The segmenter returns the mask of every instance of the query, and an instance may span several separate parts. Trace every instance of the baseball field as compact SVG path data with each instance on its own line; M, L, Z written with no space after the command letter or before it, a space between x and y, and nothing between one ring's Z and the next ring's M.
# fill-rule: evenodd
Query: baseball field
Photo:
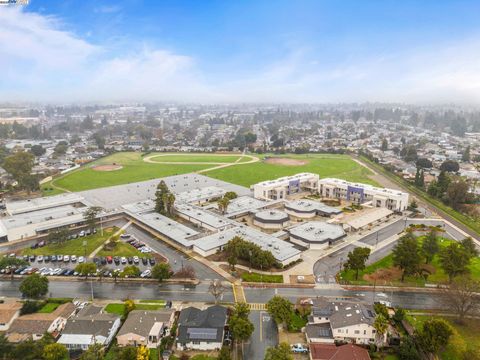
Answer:
M303 172L317 173L322 177L335 177L352 181L368 183L376 185L375 181L370 178L371 171L359 164L346 155L315 154L297 155L249 155L230 153L207 154L177 153L151 153L144 156L137 152L121 152L97 160L69 173L56 177L51 181L42 185L43 195L51 195L69 191L79 191L152 179L173 175L194 172L247 187L258 182Z

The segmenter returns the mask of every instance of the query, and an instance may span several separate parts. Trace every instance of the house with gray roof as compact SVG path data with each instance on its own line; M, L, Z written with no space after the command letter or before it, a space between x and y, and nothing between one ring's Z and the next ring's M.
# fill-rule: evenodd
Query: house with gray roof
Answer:
M87 350L90 345L97 343L107 347L113 339L121 324L121 319L119 315L104 312L102 307L90 305L83 309L76 315L68 319L60 337L58 343L65 345L70 350Z
M386 340L386 334L379 336L373 326L376 315L372 305L353 301L331 301L325 298L318 298L313 301L312 311L306 328L307 339L309 343L332 343L337 341L368 345L371 343L384 343Z
M178 321L177 337L176 341L178 350L218 350L222 347L224 336L225 327L227 322L227 308L219 305L215 305L203 310L193 307L184 308L181 312Z

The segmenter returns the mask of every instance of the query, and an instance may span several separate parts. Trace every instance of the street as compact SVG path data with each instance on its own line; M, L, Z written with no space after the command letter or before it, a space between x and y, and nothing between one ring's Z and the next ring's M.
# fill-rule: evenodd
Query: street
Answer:
M251 311L249 317L255 328L255 329L249 341L244 346L244 359L260 360L264 358L265 351L268 347L272 347L278 345L278 332L277 327L274 321L266 311Z

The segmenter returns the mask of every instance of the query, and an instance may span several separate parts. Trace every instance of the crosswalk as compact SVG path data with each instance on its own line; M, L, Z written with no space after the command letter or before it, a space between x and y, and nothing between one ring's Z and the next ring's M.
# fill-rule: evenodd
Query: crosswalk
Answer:
M232 284L233 288L233 291L235 302L246 302L246 299L245 294L243 288L240 284Z
M266 304L262 303L248 303L248 305L251 311L252 310L262 311L266 310Z

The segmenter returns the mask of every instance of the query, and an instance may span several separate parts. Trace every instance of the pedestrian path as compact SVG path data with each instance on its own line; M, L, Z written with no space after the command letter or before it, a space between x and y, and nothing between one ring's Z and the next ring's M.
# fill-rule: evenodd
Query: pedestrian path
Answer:
M248 303L250 310L263 311L267 310L266 308L266 304L262 303Z
M115 236L118 235L122 234L126 228L128 228L132 223L132 221L129 221L124 225L116 232L110 236L110 237L106 242L102 244L93 251L88 257L90 259L94 258L99 251L102 250L102 249L106 243L110 242L110 239Z
M246 303L246 299L245 294L243 288L240 283L232 283L232 288L235 302L238 303L242 302Z

